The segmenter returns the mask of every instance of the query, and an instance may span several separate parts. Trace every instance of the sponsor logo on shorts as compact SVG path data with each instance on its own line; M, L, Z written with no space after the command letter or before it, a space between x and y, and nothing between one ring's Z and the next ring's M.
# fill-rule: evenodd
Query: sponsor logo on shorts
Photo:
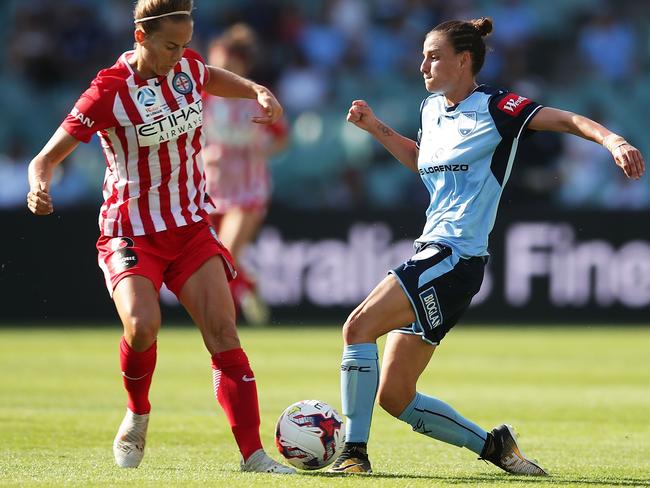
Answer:
M135 266L138 262L138 258L135 250L129 247L125 247L115 251L111 257L111 267L114 273L119 273L127 270Z
M442 324L442 315L438 299L434 287L430 287L418 294L426 314L426 319L430 328L433 329Z

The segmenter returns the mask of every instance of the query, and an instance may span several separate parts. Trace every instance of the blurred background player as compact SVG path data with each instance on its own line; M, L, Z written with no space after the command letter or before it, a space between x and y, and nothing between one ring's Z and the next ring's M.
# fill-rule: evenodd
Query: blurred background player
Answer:
M417 382L443 338L463 315L481 286L488 257L488 238L496 217L500 199L514 162L519 142L533 131L565 132L604 145L628 179L638 180L646 168L641 153L623 138L590 119L574 113L546 107L515 93L477 84L476 78L485 61L486 46L483 38L492 32L492 19L482 18L470 21L449 21L439 24L425 36L420 69L426 89L431 94L420 105L420 128L416 141L401 135L379 120L365 101L355 100L349 110L347 120L374 136L404 166L419 174L430 195L423 234L415 241L415 256L391 271L350 315L343 328L344 348L341 370L341 389L343 412L347 417L345 448L330 470L341 473L372 472L367 447L375 396L387 412L411 426L414 431L450 444L466 448L509 473L539 476L547 475L545 470L522 453L510 426L504 424L488 431L463 416L445 401L417 392ZM381 377L379 373L377 338L390 332L385 345Z
M258 294L254 280L242 266L240 258L244 249L255 236L266 214L271 192L271 182L267 163L269 158L287 145L287 127L283 118L270 125L251 124L249 120L261 110L254 100L221 98L205 95L204 100L204 116L206 139L204 155L207 190L215 206L215 212L210 215L210 221L217 230L221 240L231 253L239 274L229 283L235 303L248 323L258 325L267 324L269 320L269 310ZM250 76L259 47L254 31L246 24L240 23L232 26L209 44L209 63L245 77Z
M28 208L38 216L54 212L49 188L54 168L83 142L87 143L96 132L100 136L107 164L104 186L104 200L99 219L98 260L125 331L120 343L120 362L124 385L128 394L127 411L114 440L113 453L118 467L137 467L143 458L150 412L149 391L157 357L157 337L161 324L159 293L163 281L178 298L200 330L212 360L214 392L227 417L241 454L241 470L292 474L296 471L274 461L263 451L259 433L260 421L256 382L247 357L240 344L235 324L235 312L227 281L235 275L232 260L207 221L208 206L203 175L202 92L220 96L249 98L260 110L248 123L270 124L280 117L283 109L268 89L220 68L206 66L199 55L187 48L193 35L192 0L139 0L134 10L136 49L123 53L113 66L100 72L44 148L30 163Z

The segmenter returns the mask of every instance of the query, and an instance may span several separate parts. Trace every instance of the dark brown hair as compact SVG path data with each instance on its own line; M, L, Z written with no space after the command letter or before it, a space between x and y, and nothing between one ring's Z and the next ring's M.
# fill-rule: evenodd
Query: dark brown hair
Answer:
M493 23L491 18L487 17L467 21L461 21L455 20L443 22L427 33L427 37L435 32L444 34L450 42L456 53L460 53L464 51L469 51L472 59L472 72L475 76L481 69L485 60L486 46L483 38L490 34L493 29Z
M193 8L193 0L138 0L135 6L134 13L134 20L161 15L168 13L179 11L186 11L191 12ZM160 28L160 22L166 19L176 22L192 18L187 15L179 14L137 23L136 25L141 27L146 33L150 33L154 32Z
M258 49L257 36L250 26L244 23L238 23L233 25L210 43L209 48L222 47L227 51L229 55L239 58L249 67L253 66Z

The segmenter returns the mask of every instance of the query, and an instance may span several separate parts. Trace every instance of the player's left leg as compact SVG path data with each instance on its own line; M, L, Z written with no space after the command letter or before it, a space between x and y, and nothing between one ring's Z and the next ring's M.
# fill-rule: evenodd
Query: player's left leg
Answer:
M382 372L378 396L379 405L393 416L409 424L414 431L444 442L467 448L480 455L488 437L486 431L461 415L449 405L440 400L423 394L416 391L417 380L427 365L435 349L433 345L427 343L416 335L393 333L388 336L385 348Z
M546 472L537 463L524 455L510 426L502 425L488 432L473 422L459 414L455 409L443 401L416 391L417 381L427 365L436 347L414 334L391 333L388 337L384 352L382 371L378 394L378 402L387 412L410 425L414 431L438 440L461 447L465 447L504 470L513 474L540 476L545 476ZM451 316L450 321L456 322L457 318Z
M288 474L296 471L273 461L263 450L259 432L260 420L256 382L247 357L240 344L235 324L235 311L228 285L225 264L221 257L214 256L203 263L183 284L178 295L179 299L201 331L205 345L212 357L213 379L215 394L227 417L242 456L242 471L266 472Z

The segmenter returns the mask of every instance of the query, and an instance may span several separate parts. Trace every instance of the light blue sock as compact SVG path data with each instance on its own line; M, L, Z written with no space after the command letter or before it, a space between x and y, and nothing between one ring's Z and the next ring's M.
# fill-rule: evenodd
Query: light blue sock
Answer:
M377 345L373 343L345 345L341 366L341 395L343 412L348 418L346 425L346 442L360 442L367 443L369 436L370 427L375 398L378 389L379 371Z
M438 440L461 447L466 447L477 454L480 454L484 446L487 435L486 431L462 416L449 405L442 401L416 392L414 400L408 405L398 418L412 426L413 430Z

